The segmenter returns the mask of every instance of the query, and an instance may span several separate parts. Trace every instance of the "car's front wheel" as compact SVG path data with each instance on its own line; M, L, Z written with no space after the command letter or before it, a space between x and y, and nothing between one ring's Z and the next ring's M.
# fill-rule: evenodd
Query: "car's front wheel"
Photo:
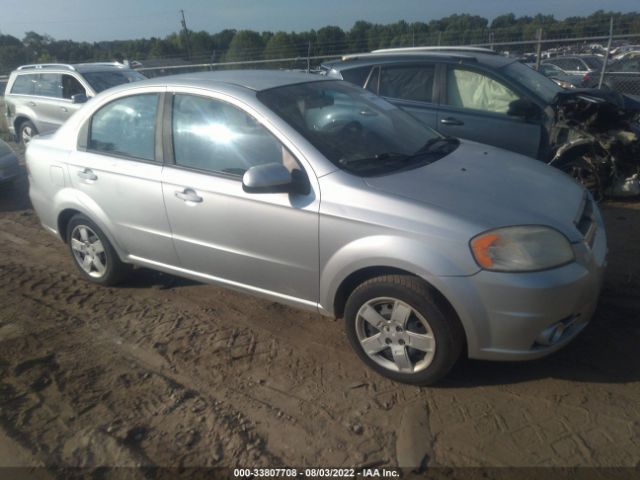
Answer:
M419 278L408 275L387 275L368 280L354 290L347 301L345 312L346 329L349 340L359 357L377 372L393 380L411 384L426 385L435 383L447 374L459 358L464 344L464 333L457 317L437 302L427 284Z
M34 124L30 121L26 120L20 125L19 134L19 141L25 146L30 142L32 138L38 134L38 131Z
M71 218L67 227L67 242L72 256L76 265L83 277L91 282L107 286L119 283L126 275L130 269L129 265L123 263L119 258L116 252L106 236L94 222L84 215L77 214Z

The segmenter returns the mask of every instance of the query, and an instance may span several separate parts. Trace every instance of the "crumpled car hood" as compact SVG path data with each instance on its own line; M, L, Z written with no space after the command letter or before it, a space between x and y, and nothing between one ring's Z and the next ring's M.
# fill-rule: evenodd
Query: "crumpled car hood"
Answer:
M435 162L423 167L365 179L366 185L384 192L441 208L453 214L471 221L487 229L504 226L530 224L548 225L561 231L573 242L581 241L581 237L574 224L585 194L584 189L568 176L554 168L536 160L504 150L468 141L461 141L460 146L450 154Z

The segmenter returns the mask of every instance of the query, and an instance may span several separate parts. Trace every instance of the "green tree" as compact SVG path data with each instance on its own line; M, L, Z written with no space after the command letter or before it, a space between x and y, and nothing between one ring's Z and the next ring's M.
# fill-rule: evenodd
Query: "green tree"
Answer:
M241 30L236 33L231 41L229 48L225 56L225 61L243 61L258 60L263 58L263 54L264 46L261 35L254 31L248 30Z

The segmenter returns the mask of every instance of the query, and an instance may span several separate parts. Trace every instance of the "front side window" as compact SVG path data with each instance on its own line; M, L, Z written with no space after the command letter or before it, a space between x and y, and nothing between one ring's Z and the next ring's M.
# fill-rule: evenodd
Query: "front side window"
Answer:
M55 98L62 98L62 75L53 73L39 74L35 86L34 95Z
M37 75L32 75L26 74L24 75L18 75L15 80L11 90L12 95L13 94L32 95L34 92L35 84L37 79Z
M434 65L424 65L422 66L384 67L383 66L380 79L379 95L391 98L417 101L428 102L432 102L435 71Z
M294 158L279 141L263 126L254 118L235 106L220 100L191 95L174 95L172 123L175 165L216 173L222 173L234 175L241 175L252 166L271 163L283 163L290 171L297 167Z
M62 93L63 98L67 99L71 99L72 96L78 94L87 94L85 89L76 78L71 75L63 74L62 77Z
M447 81L447 104L454 107L498 113L507 113L510 103L519 98L516 94L504 85L493 79L483 74L468 70L462 69L454 68L448 70ZM523 65L524 69L529 67Z
M89 132L89 149L107 154L130 157L151 161L155 160L155 130L158 94L141 94L118 99L104 106L94 114L91 120Z
M363 87L366 82L371 70L371 66L365 66L367 67L362 67L344 70L341 73L343 79L359 86Z

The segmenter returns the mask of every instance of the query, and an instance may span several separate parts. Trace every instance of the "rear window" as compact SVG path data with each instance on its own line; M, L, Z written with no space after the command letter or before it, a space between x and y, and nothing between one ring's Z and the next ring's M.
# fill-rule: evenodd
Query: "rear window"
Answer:
M16 77L10 93L15 94L22 94L29 95L33 94L36 77L36 75L20 75Z
M591 69L597 70L602 68L603 62L597 57L582 57L582 59L588 66Z

